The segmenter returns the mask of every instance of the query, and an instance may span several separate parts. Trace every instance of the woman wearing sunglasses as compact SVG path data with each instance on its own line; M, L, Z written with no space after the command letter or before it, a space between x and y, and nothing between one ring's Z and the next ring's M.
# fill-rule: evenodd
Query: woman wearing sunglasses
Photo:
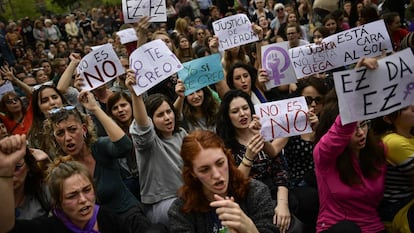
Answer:
M275 138L272 143L276 149L278 153L283 150L282 156L287 166L287 170L289 177L289 198L293 199L292 203L297 203L295 214L305 225L307 232L314 232L319 207L316 183L314 172L313 150L314 144L314 132L304 134L285 138ZM314 130L318 123L318 117L323 106L323 99L328 90L325 86L323 80L313 77L300 79L297 85L296 93L301 96L304 96L309 109L308 116L309 123Z
M101 205L120 215L130 230L134 232L145 232L149 226L149 221L144 215L138 201L123 183L118 162L118 158L122 158L127 156L131 156L132 143L129 137L125 133L100 107L97 103L92 93L85 91L80 93L79 100L84 108L96 116L105 129L108 136L97 138L93 123L89 117L81 113L73 106L66 106L59 108L52 109L49 113L48 119L45 124L45 135L54 135L50 139L49 146L57 149L55 154L64 155L70 155L73 159L82 163L86 166L96 182L97 192L97 199Z
M5 125L9 134L26 134L28 133L33 120L33 116L32 107L30 101L32 94L32 88L26 84L15 77L11 69L5 65L0 68L0 78L2 78L10 81L21 89L29 100L29 104L26 108L21 98L14 91L5 93L2 97L0 103L0 112L3 112L5 115L0 114L0 117ZM3 81L1 79L0 83Z

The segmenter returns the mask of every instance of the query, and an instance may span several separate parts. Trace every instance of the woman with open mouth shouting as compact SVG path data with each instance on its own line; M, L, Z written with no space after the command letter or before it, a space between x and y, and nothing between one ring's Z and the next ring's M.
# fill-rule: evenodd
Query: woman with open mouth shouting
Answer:
M49 217L41 217L30 220L16 220L15 217L13 187L13 175L15 168L20 160L22 160L26 152L26 137L23 135L14 135L0 140L0 188L2 191L0 214L0 232L82 232L86 233L107 232L127 232L127 230L120 220L118 216L99 206L95 203L96 199L95 185L87 167L81 163L62 158L56 160L50 166L48 170L48 175L46 179L53 202L53 215Z
M135 73L131 70L127 71L126 85L130 91L132 100L134 121L131 123L130 131L135 148L138 165L141 196L141 200L144 205L144 211L148 218L154 223L161 223L168 226L168 209L177 196L177 191L182 184L181 170L182 164L182 160L179 153L181 148L182 141L187 132L178 126L178 118L173 105L169 98L162 94L157 93L149 95L145 102L142 95L137 96L132 86L136 84Z
M127 188L122 180L118 160L120 158L131 156L132 144L131 140L119 126L101 109L92 93L88 91L82 91L79 96L79 101L83 107L96 116L104 128L108 136L106 137L97 137L94 125L90 117L79 112L75 106L68 105L52 109L49 113L48 118L45 122L45 135L49 135L49 147L56 149L56 155L69 155L75 160L84 164L92 175L96 182L96 187L97 199L101 205L120 215L128 229L134 232L142 232L148 229L150 225L149 221L144 215L143 211L139 202Z
M370 120L366 120L343 125L339 113L339 108L335 91L331 90L326 96L315 134L315 145L313 153L320 205L316 228L317 233L343 232L352 233L382 233L386 232L377 210L383 197L386 167L385 163L384 150L379 144L379 140L369 131Z
M266 233L277 232L276 226L272 224L273 206L269 189L262 183L247 177L239 171L235 164L233 157L229 149L226 149L223 140L213 132L196 130L184 138L181 150L181 155L184 162L183 171L184 184L179 190L179 198L174 201L169 211L170 223L170 229L172 233L190 232L199 233L222 232L255 233Z

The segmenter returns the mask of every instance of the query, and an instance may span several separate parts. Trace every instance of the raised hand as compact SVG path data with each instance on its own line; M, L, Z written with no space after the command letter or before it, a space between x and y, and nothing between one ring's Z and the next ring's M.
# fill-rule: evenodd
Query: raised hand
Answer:
M178 96L182 98L184 98L185 97L184 92L185 92L185 88L184 84L182 80L178 79L177 82L177 84L175 86L175 91Z
M0 176L7 177L12 177L14 173L15 165L25 156L26 152L26 135L13 135L3 138L0 142Z
M92 112L100 108L100 107L97 102L94 95L91 92L84 90L82 91L81 91L78 97L80 103L88 110Z

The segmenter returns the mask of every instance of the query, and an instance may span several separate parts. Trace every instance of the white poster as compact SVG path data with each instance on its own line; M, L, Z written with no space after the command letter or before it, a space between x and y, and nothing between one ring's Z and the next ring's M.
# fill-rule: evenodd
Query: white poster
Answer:
M144 17L142 16L147 16L151 17L150 22L167 22L166 5L166 0L122 0L122 5L124 20L125 23L137 23L138 19Z
M77 67L77 72L83 77L85 81L82 89L87 90L92 90L108 82L125 73L125 69L124 69L111 44L105 44L94 50L82 58L82 59Z
M259 39L256 33L252 29L251 23L246 14L238 14L226 17L213 22L213 27L214 33L219 39L219 50L222 51L235 47L253 42L260 40Z
M311 44L290 49L289 53L293 68L298 79L313 74L327 71L347 65L357 63L358 60L363 57L373 57L381 55L383 50L392 51L392 46L391 41L383 20L380 20L357 27L335 34L323 39L321 44Z
M308 120L308 107L305 99L302 95L301 97L297 97L288 99L255 105L254 106L256 114L260 119L260 122L262 126L261 133L267 142L275 138L286 137L308 133L312 132L312 129Z
M406 49L378 61L379 67L374 70L369 70L365 67L355 70L349 70L341 72L335 72L334 75L335 88L337 93L341 118L343 124L370 119L388 114L414 103L414 56L410 49Z
M183 68L183 66L176 56L175 56L161 39L159 39L147 43L141 46L132 53L129 59L130 61L130 67L134 70L136 78L136 85L132 86L134 90L137 95L140 95L162 81Z

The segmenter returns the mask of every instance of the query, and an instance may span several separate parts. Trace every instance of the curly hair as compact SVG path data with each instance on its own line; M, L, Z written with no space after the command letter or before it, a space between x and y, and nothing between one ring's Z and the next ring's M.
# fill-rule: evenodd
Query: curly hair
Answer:
M61 154L65 154L64 152L57 142L54 135L54 127L61 122L68 119L70 115L73 116L75 120L82 124L85 124L87 128L87 133L84 139L86 145L90 146L97 141L97 135L94 124L90 116L82 113L77 110L76 107L72 106L73 108L69 110L65 108L71 105L66 105L58 110L56 113L49 115L47 119L44 122L44 129L45 135L47 142L48 148L52 148L52 152L56 155Z
M179 191L179 197L184 200L184 204L181 210L185 213L193 212L206 212L210 210L209 202L204 194L202 190L202 184L198 179L193 176L193 161L198 154L203 150L211 148L218 148L222 149L227 158L229 171L228 192L232 193L236 201L244 199L246 197L250 180L241 173L236 166L231 151L225 147L223 140L217 135L211 131L197 130L184 137L181 149L181 155L184 164L183 166L182 173L184 184Z
M39 107L41 97L43 90L48 89L53 89L58 95L61 99L63 105L67 104L67 101L57 88L53 85L43 85L39 87L41 88L35 90L32 95L32 100L31 100L33 112L33 122L28 135L28 140L33 147L41 149L48 152L48 146L45 141L46 137L44 130L44 122L46 117Z

